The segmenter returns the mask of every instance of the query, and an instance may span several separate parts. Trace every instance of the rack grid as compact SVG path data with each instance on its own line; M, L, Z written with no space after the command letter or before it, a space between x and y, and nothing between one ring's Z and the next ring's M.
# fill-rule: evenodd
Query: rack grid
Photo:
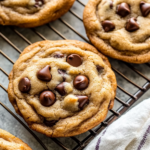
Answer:
M76 142L76 146L71 148L69 148L57 138L51 138L51 140L57 144L60 147L65 150L81 150L99 133L119 117L125 112L147 91L150 87L150 79L144 74L140 71L132 64L124 63L122 62L125 66L131 70L136 74L142 78L144 79L143 85L141 86L136 83L132 80L130 79L123 73L113 66L112 68L116 74L122 81L124 80L133 86L137 89L135 93L133 95L129 92L123 87L119 85L117 86L117 90L121 91L121 93L122 93L128 97L125 101L120 98L122 96L116 96L115 101L121 104L120 105L120 106L115 109L110 110L109 117L108 115L107 119L95 128L88 131L90 133L82 140L76 137L70 137L70 139ZM0 101L0 105L7 111L24 126L24 128L28 130L41 145L42 146L44 150L48 150L48 149L45 145L35 133L31 130L28 127L23 121L5 105ZM60 17L59 21L77 35L84 41L88 43L90 43L90 41L85 36L80 33L71 25L66 21ZM11 30L25 42L29 45L32 44L31 40L30 40L19 31L19 28L18 28L10 26L8 28ZM12 42L4 33L0 31L0 37L6 42L15 50L20 54L22 51ZM46 27L55 33L60 37L65 40L67 39L64 35L49 23L44 26ZM35 28L31 28L33 29L28 29L30 30L40 38L43 40L47 40L48 39ZM0 54L1 56L6 58L10 63L14 64L14 61L6 54L1 50L0 49ZM80 21L82 21L82 17L76 13L76 12L71 9L70 11L69 9L69 13L75 17ZM8 77L8 73L1 66L0 68L0 72L2 72L4 76ZM77 0L76 4L77 3L84 7L85 5L81 0ZM0 88L2 88L7 93L7 89L1 84L0 83ZM149 68L150 64L148 63L146 64L142 64ZM3 29L2 25L1 27L0 25L0 29Z

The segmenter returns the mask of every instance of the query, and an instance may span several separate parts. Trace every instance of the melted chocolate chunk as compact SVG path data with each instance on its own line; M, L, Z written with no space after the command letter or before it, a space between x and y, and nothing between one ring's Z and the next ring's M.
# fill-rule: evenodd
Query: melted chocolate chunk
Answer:
M64 56L64 54L60 53L56 53L54 56L54 58L63 58Z
M65 75L66 73L66 71L64 70L58 69L58 73L62 75L63 77L63 81L67 80L66 79Z
M23 93L25 93L29 92L31 88L31 84L29 79L25 77L26 78L22 78L20 81L18 87L19 85L19 90Z
M75 54L72 54L67 57L67 62L71 65L75 67L77 67L81 65L82 63L82 59L79 55Z
M79 75L74 79L73 83L75 88L79 90L83 90L87 88L89 84L89 81L87 77L82 75Z
M131 32L135 31L139 29L139 26L137 22L135 21L138 21L134 18L130 18L132 19L129 19L126 25L126 30L130 32Z
M78 100L79 104L78 107L81 109L83 109L85 105L87 105L89 102L89 100L87 96L81 96L77 95Z
M111 10L113 7L113 2L111 0L110 5Z
M104 68L98 65L96 65L97 71L100 72L104 69Z
M131 10L130 12L130 6L126 3L121 3L121 4L117 6L117 14L118 14L122 17L124 17L130 14Z
M44 0L35 0L35 7L39 7L43 5L44 4Z
M40 103L44 106L48 107L52 105L56 102L55 94L53 92L49 91L45 91L41 93L40 96Z
M60 84L54 89L62 96L66 95L65 87L64 86L64 82Z
M57 120L47 121L49 120L44 120L44 124L47 126L51 127L55 125L58 121Z
M39 80L40 78L40 80L49 82L50 81L52 77L50 73L50 71L51 67L48 65L42 69L41 70L37 72L37 76Z
M103 30L104 28L105 32L113 31L115 28L115 27L114 23L108 20L106 20L102 22Z
M143 16L145 17L149 15L148 14L150 13L150 4L149 3L141 2L140 4L140 8Z

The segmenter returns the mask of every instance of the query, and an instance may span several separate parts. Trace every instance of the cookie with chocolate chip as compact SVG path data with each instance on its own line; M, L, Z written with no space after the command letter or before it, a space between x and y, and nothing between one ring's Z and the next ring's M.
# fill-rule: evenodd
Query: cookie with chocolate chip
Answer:
M4 130L0 129L0 150L32 150L28 145L23 142L23 141L16 137Z
M91 42L99 51L108 56L117 59L131 63L137 63L137 64L150 62L150 25L149 27L150 21L150 1L146 0L142 1L143 0L89 0L89 1L84 11L83 19L86 30L87 35Z
M99 124L104 120L107 114L108 110L112 108L116 91L116 79L107 58L98 52L95 48L88 44L82 42L65 40L66 41L45 41L36 43L31 45L24 50L14 66L12 71L9 76L10 81L8 91L9 98L17 113L19 113L25 120L28 124L30 128L51 137L62 137L73 136L85 132Z
M70 9L73 4L75 0L0 0L0 24L3 25L13 25L23 27L34 27L42 25L55 20L62 16L64 14Z

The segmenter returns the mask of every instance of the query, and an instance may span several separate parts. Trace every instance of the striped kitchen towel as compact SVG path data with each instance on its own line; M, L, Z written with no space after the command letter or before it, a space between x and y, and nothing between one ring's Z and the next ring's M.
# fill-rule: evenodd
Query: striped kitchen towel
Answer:
M85 149L86 150L150 150L150 99L146 99L148 100L145 100L138 105L122 116L116 121L98 135Z

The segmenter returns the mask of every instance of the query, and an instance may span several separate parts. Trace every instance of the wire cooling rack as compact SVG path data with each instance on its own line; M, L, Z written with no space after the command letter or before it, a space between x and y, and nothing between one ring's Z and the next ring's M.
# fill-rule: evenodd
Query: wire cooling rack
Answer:
M76 39L84 41L90 43L86 36L83 26L82 21L82 15L85 4L84 5L85 0L77 0L74 5L72 9L64 16L58 20L53 23L47 24L41 27L29 29L23 29L15 27L9 27L11 26L6 27L0 26L0 74L2 78L7 78L11 69L5 69L5 65L6 61L11 64L9 68L11 68L16 60L19 56L19 55L25 47L37 41L49 39L65 39L63 40L70 39ZM56 149L73 150L82 150L94 137L115 120L121 115L129 109L131 105L135 103L150 87L150 80L147 72L149 69L150 65L149 63L140 65L136 65L124 63L120 61L113 60L111 58L112 68L116 74L117 79L118 83L117 91L117 95L115 99L115 105L113 109L109 111L108 115L105 121L93 129L79 136L72 137L68 138L56 138L50 138L53 142L57 144ZM40 138L40 135L29 129L22 119L5 104L4 100L0 96L0 103L1 107L16 119L37 141L41 145L44 150L49 150L49 147L45 143L45 141ZM0 90L7 92L7 88L8 82L4 83L0 80ZM7 49L12 49L14 58L12 56L3 44L5 45L7 44L10 48ZM76 144L67 145L67 143L63 140L66 139L65 141L71 140ZM22 43L24 43L24 47L23 48ZM47 139L48 137L43 136Z

